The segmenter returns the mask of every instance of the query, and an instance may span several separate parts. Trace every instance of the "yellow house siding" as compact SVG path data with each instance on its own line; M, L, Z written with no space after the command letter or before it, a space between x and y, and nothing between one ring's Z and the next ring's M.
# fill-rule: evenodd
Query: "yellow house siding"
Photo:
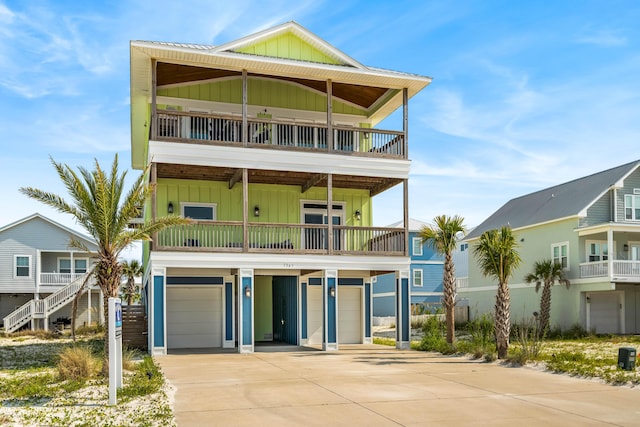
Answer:
M238 49L237 52L277 58L301 60L329 64L340 64L340 62L302 40L292 33L286 33L258 43Z

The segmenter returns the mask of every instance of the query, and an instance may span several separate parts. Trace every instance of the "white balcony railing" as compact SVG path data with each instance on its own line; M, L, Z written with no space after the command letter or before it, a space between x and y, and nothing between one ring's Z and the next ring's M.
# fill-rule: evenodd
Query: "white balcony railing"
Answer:
M47 286L63 286L68 284L74 281L86 273L40 273L40 285Z
M461 289L468 288L469 284L469 278L467 277L460 277L456 278L456 289Z
M640 282L640 261L620 260L612 260L613 270L610 280L627 280ZM609 277L609 261L599 261L595 262L580 263L580 278L586 278Z

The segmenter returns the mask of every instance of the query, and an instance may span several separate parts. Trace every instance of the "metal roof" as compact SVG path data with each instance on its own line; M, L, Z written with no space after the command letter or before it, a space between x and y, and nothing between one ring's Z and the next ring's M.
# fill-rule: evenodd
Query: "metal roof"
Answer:
M605 194L609 189L622 187L622 180L640 166L640 159L629 163L532 193L510 200L467 235L466 239L478 238L484 231L500 228L507 225L514 229L571 217L585 216L588 208Z

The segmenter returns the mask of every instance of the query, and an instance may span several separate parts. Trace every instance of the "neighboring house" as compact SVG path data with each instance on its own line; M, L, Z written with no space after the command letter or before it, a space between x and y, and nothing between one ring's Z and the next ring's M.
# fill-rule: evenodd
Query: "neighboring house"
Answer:
M441 306L444 258L433 250L428 244L424 243L418 235L421 228L428 224L414 219L409 219L409 248L411 260L410 269L410 291L411 311L416 314L425 309L432 311ZM395 296L396 288L395 274L387 274L378 276L373 279L373 310L374 316L395 316L396 310L396 300ZM393 228L404 228L404 220L387 226Z
M442 306L443 273L444 257L436 252L429 244L423 243L418 234L422 227L429 224L413 219L409 219L409 235L411 264L410 269L410 292L411 310L413 314L432 313ZM373 278L373 310L374 316L395 316L396 310L395 289L396 285L395 274L385 274ZM456 278L464 277L468 275L466 243L460 242L453 254ZM404 220L387 226L397 228L404 228ZM459 287L461 282L456 279Z
M59 317L67 319L71 316L71 302L88 270L96 259L97 247L93 240L37 213L0 228L0 316L7 333L29 324L32 329L39 328L49 329ZM100 291L95 289L85 294L80 301L78 311L78 324L88 324L100 320L102 309ZM92 252L88 253L69 248L70 239L75 239L85 244Z
M252 352L259 343L281 342L296 345L316 345L326 350L336 350L341 343L371 343L371 277L393 271L400 281L404 311L399 316L398 347L409 346L409 266L407 229L372 227L372 198L398 185L403 186L405 200L399 208L407 217L409 168L407 132L408 100L432 81L426 77L364 66L293 21L220 46L140 41L131 41L132 165L136 170L150 166L150 181L156 188L145 210L146 218L171 214L192 218L194 223L162 231L144 250L145 276L143 280L149 321L149 350L159 355L175 348L212 347L236 348L241 352ZM403 130L376 129L376 124L401 108Z
M551 325L565 329L578 324L597 333L640 333L640 160L523 196L512 200L507 203L465 237L472 251L482 232L510 225L517 239L522 263L510 281L511 297L511 320L516 323L531 318L534 311L538 311L540 294L534 292L535 284L524 284L524 277L533 270L534 261L552 259L562 264L571 283L570 289L556 285L552 292ZM469 288L460 292L468 299L472 317L492 311L495 300L496 284L493 279L483 277L472 254L469 264Z

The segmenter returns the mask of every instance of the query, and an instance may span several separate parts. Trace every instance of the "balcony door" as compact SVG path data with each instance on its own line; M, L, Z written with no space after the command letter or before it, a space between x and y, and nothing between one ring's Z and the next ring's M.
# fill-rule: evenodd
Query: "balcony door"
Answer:
M328 221L327 204L312 202L302 202L302 224L327 225ZM307 249L328 249L327 229L323 227L319 228L314 227L312 228L305 228L303 235L303 247ZM344 222L344 204L334 204L332 207L332 225L342 225ZM333 246L334 250L340 250L342 246L340 230L334 230L333 235Z

